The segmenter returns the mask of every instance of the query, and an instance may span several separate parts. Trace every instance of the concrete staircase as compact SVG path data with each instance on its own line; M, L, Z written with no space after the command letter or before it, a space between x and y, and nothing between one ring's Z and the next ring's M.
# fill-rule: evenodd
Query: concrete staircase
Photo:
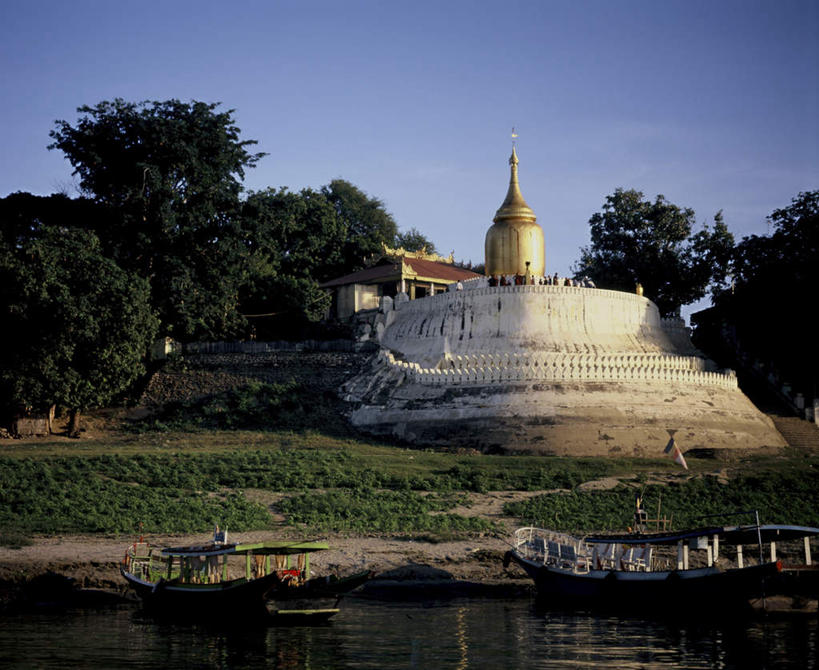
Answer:
M815 450L819 450L819 428L816 424L796 416L791 408L787 407L780 397L773 393L770 387L757 377L741 374L739 380L740 388L758 408L772 420L777 430L791 447Z
M791 447L800 448L811 449L819 451L819 427L815 424L795 416L787 416L775 413L769 412L768 415L774 423L777 429Z

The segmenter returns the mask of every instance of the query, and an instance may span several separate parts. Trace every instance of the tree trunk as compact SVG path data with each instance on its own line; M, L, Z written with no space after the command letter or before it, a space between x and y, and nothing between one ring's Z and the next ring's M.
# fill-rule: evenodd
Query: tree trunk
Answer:
M71 409L70 414L69 427L68 432L68 436L74 438L80 438L80 423L81 409Z
M48 431L49 435L53 434L53 425L55 417L56 410L56 406L57 405L53 404L49 407L47 416L48 420Z

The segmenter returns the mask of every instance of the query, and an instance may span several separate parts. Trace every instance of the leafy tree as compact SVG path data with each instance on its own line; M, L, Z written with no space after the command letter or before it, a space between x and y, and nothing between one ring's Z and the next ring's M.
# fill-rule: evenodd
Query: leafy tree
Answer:
M15 244L0 240L0 309L6 340L0 355L0 380L5 396L19 406L43 409L58 404L71 409L70 434L78 435L80 414L88 408L102 406L127 389L144 370L144 357L156 333L157 321L151 309L149 289L145 281L123 270L102 254L99 241L93 233L76 228L48 226L38 236Z
M637 283L642 284L646 295L654 301L664 316L677 314L680 307L705 296L708 285L721 285L729 269L730 254L733 247L733 237L725 225L720 211L715 217L713 227L704 226L702 230L693 235L694 211L689 208L682 209L658 195L654 202L646 201L640 191L618 188L613 195L607 196L602 212L595 213L590 219L591 245L581 249L581 258L574 268L576 276L589 275L599 287L633 291Z
M185 103L175 100L133 103L117 99L79 108L80 118L76 125L60 120L50 134L54 141L48 148L62 150L78 174L82 191L108 210L109 224L99 232L105 248L120 266L148 280L165 331L180 339L213 338L232 334L242 323L237 310L242 248L235 222L244 170L255 165L264 154L252 154L246 149L256 142L240 139L231 111L217 112L218 104L198 102Z
M724 289L715 296L714 307L696 316L696 343L713 355L727 357L726 364L738 366L739 362L731 358L737 352L720 350L728 339L733 347L773 368L777 373L807 395L816 395L819 367L812 352L815 347L815 332L810 304L810 290L819 284L819 190L799 193L788 207L775 210L768 219L773 231L769 236L746 236L735 248L733 256L733 287Z
M409 231L403 232L397 232L394 245L397 248L402 248L408 251L419 251L424 250L428 253L433 254L438 253L434 244L422 233L412 226Z
M246 313L265 313L281 324L296 321L316 322L323 317L330 299L324 291L318 288L320 282L329 278L328 269L339 266L345 230L323 192L305 189L298 193L289 192L285 187L251 193L244 204L242 212L242 223L246 257L241 297L242 310Z
M298 332L300 327L321 320L329 306L330 296L318 286L321 282L362 268L365 260L382 251L382 243L393 246L397 231L394 221L379 200L369 197L350 183L342 180L336 180L317 191L308 188L296 193L285 189L269 189L249 194L242 208L242 235L246 255L241 295L242 313L267 315L278 333Z
M55 194L48 196L40 196L25 192L17 192L0 199L0 238L13 248L23 245L41 236L45 228L52 226L71 226L88 228L94 230L102 227L104 212L94 201L86 198L71 198L62 194Z
M334 209L342 229L342 241L340 262L336 267L327 266L328 276L337 276L364 268L367 259L382 251L382 244L392 245L398 233L397 226L391 214L387 212L382 201L368 196L354 185L344 180L336 179L320 189Z

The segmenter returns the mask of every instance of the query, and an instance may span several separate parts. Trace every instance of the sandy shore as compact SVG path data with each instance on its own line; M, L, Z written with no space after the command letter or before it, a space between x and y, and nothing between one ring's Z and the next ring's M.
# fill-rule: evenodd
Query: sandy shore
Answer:
M306 539L327 541L331 550L312 553L311 563L313 575L345 575L367 569L374 573L376 581L409 586L418 583L451 584L455 593L462 587L480 586L474 592L515 592L531 587L531 581L514 565L505 571L501 562L517 520L503 515L504 503L528 498L538 492L496 491L482 494L468 493L467 503L454 509L453 513L486 518L496 523L497 532L457 541L433 542L396 538L331 534L322 536L307 534L284 524L282 519L273 530L230 534L229 541L250 542L277 539ZM125 550L136 538L127 536L109 537L94 535L63 535L31 538L34 543L17 549L0 547L0 591L4 584L12 588L39 575L51 572L73 578L78 586L127 593L127 587L118 570ZM145 540L158 547L177 546L200 543L209 539L208 534L191 535L145 535Z
M501 559L509 545L497 537L484 536L466 540L433 543L425 541L366 537L330 536L318 539L327 540L332 549L311 554L311 564L314 574L347 574L365 569L373 570L378 580L423 581L452 580L490 585L520 586L525 583L524 575L514 569L504 570ZM18 583L49 571L73 578L84 587L123 591L125 584L119 573L119 565L126 547L134 539L71 535L58 537L35 538L33 544L18 549L0 548L0 580ZM179 546L203 541L202 534L179 536L145 536L147 541L158 546ZM231 535L230 541L260 541L280 536L269 531Z

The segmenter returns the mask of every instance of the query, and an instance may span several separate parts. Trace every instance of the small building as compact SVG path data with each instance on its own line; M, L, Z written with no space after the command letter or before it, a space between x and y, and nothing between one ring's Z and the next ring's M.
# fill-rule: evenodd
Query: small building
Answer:
M452 254L447 258L434 254L429 254L424 251L412 252L384 247L384 252L368 267L353 273L327 281L319 286L332 293L332 302L328 318L344 320L363 310L378 308L382 296L394 297L400 293L406 293L411 301L446 291L448 285L481 276L470 270L456 266Z

